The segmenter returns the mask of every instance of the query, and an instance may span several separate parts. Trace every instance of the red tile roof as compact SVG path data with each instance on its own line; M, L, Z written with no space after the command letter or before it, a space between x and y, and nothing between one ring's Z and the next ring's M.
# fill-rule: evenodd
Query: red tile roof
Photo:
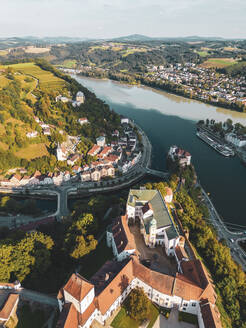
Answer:
M175 277L160 273L152 270L139 263L139 261L135 259L133 261L133 268L134 276L160 292L171 296L172 294L173 286L175 278Z
M7 299L2 308L0 312L0 320L8 320L13 310L19 299L19 295L17 294L9 294Z
M78 274L72 274L72 275L66 284L63 289L79 301L83 301L82 300L94 287L95 286Z
M220 319L220 314L216 306L212 304L206 300L201 303L200 302L200 307L204 324L205 328L222 328L222 327Z
M93 156L95 155L100 151L101 147L97 145L94 144L93 146L88 153L88 155Z
M129 229L127 222L127 218L126 216L122 216L114 221L112 229L113 236L116 246L119 255L122 251L126 250L129 250L136 249L134 238Z
M120 267L120 271L116 274L111 281L99 294L96 298L96 304L98 308L101 312L104 315L110 307L115 301L123 292L128 286L134 278L133 271L132 261L131 259L127 261L122 262L125 264L122 268L122 263L121 265L119 261L115 263Z

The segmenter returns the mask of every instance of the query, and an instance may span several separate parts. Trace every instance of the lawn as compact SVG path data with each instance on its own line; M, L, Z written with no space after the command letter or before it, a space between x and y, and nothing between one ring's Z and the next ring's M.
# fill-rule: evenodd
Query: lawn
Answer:
M65 81L57 77L50 72L48 71L42 70L40 67L33 63L19 63L21 64L17 64L9 65L9 66L22 73L28 75L30 75L35 78L38 79L41 87L46 88L52 90L57 89L62 90L66 85Z
M122 57L125 57L131 54L133 54L137 52L145 52L148 50L144 48L139 48L133 49L129 48L129 49L122 51Z
M75 68L77 63L77 61L75 60L65 60L62 65L63 67L68 68Z
M138 328L139 324L138 326L137 322L132 319L128 316L127 315L125 308L122 307L120 311L117 316L116 316L111 324L111 327L116 328Z
M204 51L197 51L198 54L202 57L206 57L208 54L208 52Z
M37 309L33 311L31 309L29 305L25 305L21 307L19 313L17 314L18 318L18 323L16 327L17 328L31 328L36 327L34 328L39 328L43 327L44 324L48 318L47 317L47 312L46 314L43 310Z
M15 153L16 156L20 158L24 158L25 159L30 160L34 158L45 156L49 156L46 146L44 143L39 143L41 144L32 144L27 147L20 150Z
M197 316L192 314L183 312L179 312L179 321L182 321L187 323L194 324L198 326L198 321Z
M8 50L0 50L0 56L6 56L8 54Z
M238 62L235 59L231 58L209 58L209 59L205 61L205 62L201 64L201 66L206 68L210 68L214 67L221 68L232 65L232 64L236 64Z
M86 257L85 258L82 262L81 268L79 273L84 277L88 279L90 279L102 266L106 261L113 259L113 255L112 250L111 248L107 247L106 240L106 235L97 246L97 248Z
M131 327L132 328L139 327L138 323L134 320L132 319L128 316L124 307L122 307L120 311L111 324L112 327L115 328L127 328ZM152 328L159 315L159 311L157 307L151 303L150 311L150 315L148 319L150 320L149 324L148 324L147 328Z

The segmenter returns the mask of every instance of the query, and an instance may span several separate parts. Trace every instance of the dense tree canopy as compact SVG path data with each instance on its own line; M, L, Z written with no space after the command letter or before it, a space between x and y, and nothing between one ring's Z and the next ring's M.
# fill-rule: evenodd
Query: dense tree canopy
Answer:
M150 311L150 302L143 289L139 287L135 287L131 292L128 297L125 305L128 312L130 316L131 317L135 320L140 323L146 319L147 319Z

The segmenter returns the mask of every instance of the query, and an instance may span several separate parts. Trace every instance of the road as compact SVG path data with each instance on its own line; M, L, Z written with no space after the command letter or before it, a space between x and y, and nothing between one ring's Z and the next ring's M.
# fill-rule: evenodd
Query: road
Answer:
M246 234L244 238L243 232L233 232L228 229L219 215L210 199L204 189L200 186L204 197L204 201L207 206L209 210L211 222L217 231L218 235L220 239L225 239L229 248L231 249L231 254L234 259L237 263L241 264L244 271L246 271L246 254L240 246L239 248L238 242L242 240L246 240Z

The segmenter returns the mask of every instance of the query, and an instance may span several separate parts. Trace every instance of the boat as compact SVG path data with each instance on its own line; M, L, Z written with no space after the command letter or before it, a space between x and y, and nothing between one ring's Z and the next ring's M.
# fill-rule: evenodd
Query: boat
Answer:
M197 137L198 137L210 146L215 150L222 155L226 157L230 157L235 155L234 151L231 148L220 143L209 135L208 137L208 134L206 132L198 130L196 133Z

